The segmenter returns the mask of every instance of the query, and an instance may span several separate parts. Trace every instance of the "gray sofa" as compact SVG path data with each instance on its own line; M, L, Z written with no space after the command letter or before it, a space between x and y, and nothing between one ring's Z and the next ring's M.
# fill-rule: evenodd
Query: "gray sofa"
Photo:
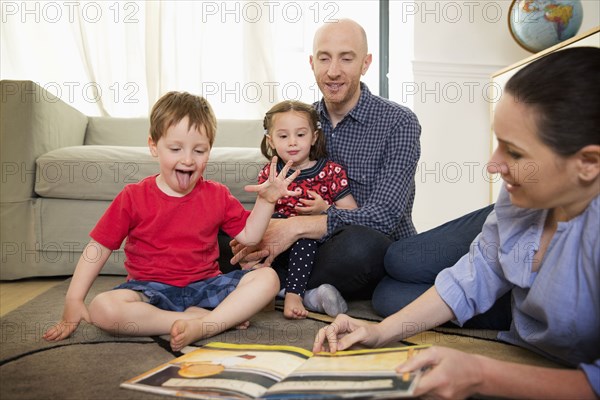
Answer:
M88 239L89 232L117 193L127 184L158 172L158 162L150 155L147 145L149 122L147 118L88 117L54 96L33 82L4 80L0 84L0 143L2 172L0 198L0 239L1 245L0 280L11 280L29 277L71 275ZM255 183L259 169L267 162L258 149L262 135L262 120L219 120L217 134L204 178L224 183L247 208L252 208L255 196L242 190L245 185ZM119 250L113 253L101 273L107 274L125 274L123 251ZM221 246L227 238L220 238Z

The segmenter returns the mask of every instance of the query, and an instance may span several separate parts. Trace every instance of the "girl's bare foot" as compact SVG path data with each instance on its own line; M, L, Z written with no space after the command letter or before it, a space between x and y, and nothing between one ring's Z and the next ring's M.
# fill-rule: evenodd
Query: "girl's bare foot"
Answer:
M284 306L284 316L289 319L303 319L307 317L308 313L303 304L303 300L301 296L297 294L293 293L286 293L285 297Z

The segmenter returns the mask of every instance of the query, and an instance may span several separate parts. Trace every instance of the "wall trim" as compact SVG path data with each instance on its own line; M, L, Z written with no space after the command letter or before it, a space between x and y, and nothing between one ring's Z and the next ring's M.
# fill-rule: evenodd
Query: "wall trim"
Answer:
M491 80L491 76L498 71L507 66L503 65L485 64L461 63L453 63L429 61L412 61L414 76L434 76L438 77L442 76L456 78L466 78L486 80Z

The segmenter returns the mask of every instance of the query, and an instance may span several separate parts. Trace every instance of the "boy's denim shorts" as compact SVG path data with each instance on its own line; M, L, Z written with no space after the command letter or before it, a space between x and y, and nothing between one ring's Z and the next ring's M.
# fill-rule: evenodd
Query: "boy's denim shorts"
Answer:
M112 290L121 289L127 289L142 293L148 300L146 302L164 310L181 312L192 306L203 308L215 308L235 289L244 275L250 271L246 270L235 270L226 274L222 274L215 277L191 283L187 286L183 287L178 287L162 283L150 281L141 281L131 280L117 286Z

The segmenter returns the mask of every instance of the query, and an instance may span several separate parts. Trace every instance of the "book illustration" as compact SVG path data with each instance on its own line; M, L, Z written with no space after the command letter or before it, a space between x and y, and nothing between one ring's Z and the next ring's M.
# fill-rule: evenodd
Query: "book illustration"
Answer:
M243 361L241 360L251 360L257 357L249 354L245 354L243 355L237 355L232 357L218 358L212 360L192 362L184 362L180 364L180 369L177 373L184 378L202 378L218 374L224 371L225 367L234 367Z
M121 387L181 397L212 399L228 398L233 399L264 398L271 399L288 398L346 398L359 397L363 398L400 397L410 396L420 374L397 375L393 369L408 358L409 354L427 346L419 346L339 352L335 354L325 353L313 354L306 350L292 346L240 345L221 343L211 343L123 383Z

